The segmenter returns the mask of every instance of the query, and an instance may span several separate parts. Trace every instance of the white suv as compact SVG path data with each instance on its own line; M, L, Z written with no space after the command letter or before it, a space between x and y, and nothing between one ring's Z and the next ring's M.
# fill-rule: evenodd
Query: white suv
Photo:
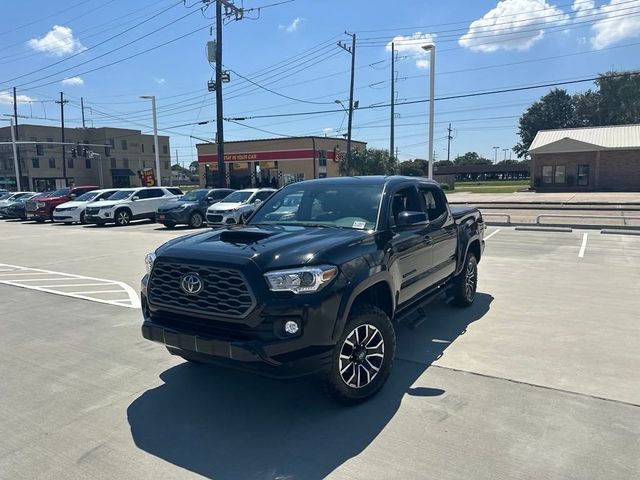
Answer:
M93 203L85 209L85 218L86 222L100 225L107 223L114 223L118 226L128 225L132 220L143 219L154 219L158 207L169 200L178 198L167 189L159 187L151 187L149 188L131 188L121 189L110 197L109 199Z
M67 224L76 223L85 224L85 210L87 206L91 206L93 203L108 199L112 195L118 191L118 189L101 189L87 192L81 195L72 201L61 204L55 207L53 214L53 221Z
M246 189L233 192L218 203L213 205L207 209L206 219L209 226L214 227L218 227L226 225L231 225L239 223L240 218L247 218L254 211L258 204L271 196L277 190L268 188L260 189Z

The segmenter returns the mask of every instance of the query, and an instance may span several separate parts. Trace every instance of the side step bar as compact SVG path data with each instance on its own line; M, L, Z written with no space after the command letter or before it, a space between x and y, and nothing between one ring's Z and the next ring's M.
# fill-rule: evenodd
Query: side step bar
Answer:
M402 322L406 322L411 329L415 329L427 319L427 315L424 309L427 305L436 300L443 300L447 303L450 303L453 299L453 295L449 294L453 285L450 281L445 284L440 286L428 293L422 298L414 304L401 311L395 318L398 323ZM418 316L419 317L411 319L417 312Z

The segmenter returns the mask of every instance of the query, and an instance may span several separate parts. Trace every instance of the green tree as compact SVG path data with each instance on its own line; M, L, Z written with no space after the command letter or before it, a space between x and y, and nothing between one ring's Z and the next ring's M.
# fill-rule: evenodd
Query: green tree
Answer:
M513 149L516 154L521 158L525 156L538 131L543 130L569 128L577 126L574 105L574 99L564 89L553 89L552 91L530 106L520 118L519 123L519 135L521 140Z
M452 161L450 160L439 160L434 162L434 167L447 166L452 166L454 165Z
M339 167L340 173L344 175L393 175L396 171L396 163L394 158L390 156L388 150L380 149L360 148L362 149L353 149L351 153L351 160L347 162L346 155L344 160L340 162Z
M199 170L198 165L198 161L194 161L192 162L191 162L188 168L189 172L193 174L197 174Z
M453 162L456 165L475 165L490 164L493 162L490 160L482 157L476 152L468 152L463 155L456 157Z
M400 163L399 168L401 175L410 176L424 176L427 169L427 161L418 159Z

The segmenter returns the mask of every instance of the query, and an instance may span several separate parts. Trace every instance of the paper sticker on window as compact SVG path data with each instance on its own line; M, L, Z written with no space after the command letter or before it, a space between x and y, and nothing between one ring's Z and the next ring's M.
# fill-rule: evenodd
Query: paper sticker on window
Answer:
M360 221L354 221L353 226L354 229L364 229L366 225L366 222Z

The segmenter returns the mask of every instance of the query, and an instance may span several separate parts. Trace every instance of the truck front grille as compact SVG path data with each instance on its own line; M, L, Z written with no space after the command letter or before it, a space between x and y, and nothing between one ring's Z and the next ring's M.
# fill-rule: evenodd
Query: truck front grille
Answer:
M249 314L255 306L255 299L242 273L234 269L163 262L158 262L154 267L150 278L148 290L149 302L154 305L177 309L184 312L192 311L197 314L208 316L217 316L235 318L242 318ZM203 284L202 291L196 294L188 294L181 287L181 283L184 276L193 272L199 276Z
M26 211L31 212L36 211L37 209L37 203L34 201L27 201L25 205L25 207Z
M98 215L100 210L98 207L87 207L85 210L86 215Z

